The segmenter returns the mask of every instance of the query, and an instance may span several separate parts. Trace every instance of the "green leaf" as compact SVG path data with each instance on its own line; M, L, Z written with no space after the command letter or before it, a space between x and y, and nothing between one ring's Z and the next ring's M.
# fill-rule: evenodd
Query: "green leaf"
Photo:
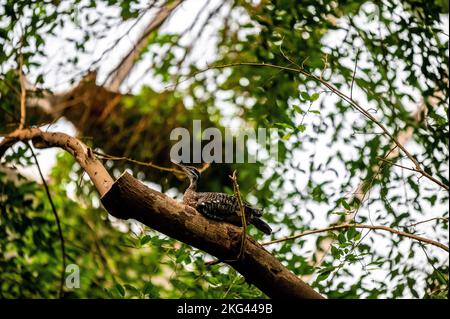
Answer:
M358 233L355 227L352 227L347 230L347 237L350 241L351 240L356 237L356 236Z
M123 286L119 284L116 284L115 287L118 292L120 295L120 296L124 297L125 295L125 290Z
M146 282L143 289L143 294L146 295L151 293L154 288L153 284L150 282Z
M329 276L331 273L335 268L334 266L329 266L324 268L319 271L319 274L316 280L317 281L319 282L324 280L329 277Z
M134 293L137 293L138 291L138 289L132 285L130 284L125 284L124 287L127 291Z
M142 237L141 236L140 243L142 246L146 244L152 240L152 236L146 235Z
M275 125L286 128L293 129L293 126L289 124L285 123L284 123L279 122L275 123Z
M299 106L295 105L293 105L293 109L298 113L300 114L304 114L304 112Z
M304 124L300 124L302 125L299 125L297 129L301 132L303 133L306 129L306 126Z
M338 236L338 240L340 244L345 244L347 241L343 232L341 232Z
M339 258L339 257L341 253L341 251L337 248L335 246L331 246L331 252L332 256L336 259Z
M345 199L341 199L341 202L343 206L346 210L351 210L351 206L347 203Z
M310 98L310 101L315 101L320 97L320 93L313 93Z
M306 92L301 92L300 94L301 98L307 101L309 101L311 99L308 93Z

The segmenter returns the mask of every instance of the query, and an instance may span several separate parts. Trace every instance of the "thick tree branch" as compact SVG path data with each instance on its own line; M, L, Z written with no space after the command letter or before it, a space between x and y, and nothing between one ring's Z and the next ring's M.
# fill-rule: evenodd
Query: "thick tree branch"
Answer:
M35 146L40 148L51 147L60 147L71 153L80 165L88 174L100 194L103 205L110 214L121 219L134 219L166 235L202 250L226 262L244 276L247 282L253 284L271 298L308 299L322 299L323 297L286 268L277 259L254 240L247 235L245 245L246 249L239 260L235 258L240 251L242 232L240 228L230 224L207 219L194 209L175 200L157 191L150 189L127 173L123 174L115 183L104 167L96 158L92 150L78 140L63 133L57 133L43 132L37 128L17 130L7 136L0 144L0 149L5 141L9 145L15 142L32 140Z
M135 64L136 60L141 52L143 48L147 47L147 39L149 35L159 27L182 2L182 0L175 0L163 6L144 30L137 42L114 70L111 71L107 78L108 83L107 83L106 87L110 90L118 92L120 87L120 86L130 73Z
M85 145L79 140L64 133L44 132L37 128L29 128L27 129L17 130L6 136L4 140L0 144L0 159L3 154L1 151L6 151L6 148L12 146L15 142L32 140L35 147L40 148L59 147L67 151L73 155L75 159L86 172L94 184L101 196L105 194L110 188L114 181L104 167L101 162L96 159L91 149Z
M127 173L124 173L113 185L110 190L102 198L102 203L111 215L121 219L134 219L162 233L195 247L224 260L244 276L247 282L255 285L262 291L272 298L285 298L298 299L303 298L318 299L323 297L302 281L285 267L271 254L251 238L247 237L246 241L245 250L238 261L235 257L239 254L242 232L240 228L230 224L207 219L194 209L175 200L157 191L150 189Z

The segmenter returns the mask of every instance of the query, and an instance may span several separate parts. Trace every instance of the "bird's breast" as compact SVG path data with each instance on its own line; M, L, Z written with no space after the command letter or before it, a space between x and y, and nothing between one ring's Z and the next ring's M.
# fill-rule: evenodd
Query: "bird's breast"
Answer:
M197 193L190 190L188 190L184 193L183 198L183 203L189 206L196 208L198 199Z

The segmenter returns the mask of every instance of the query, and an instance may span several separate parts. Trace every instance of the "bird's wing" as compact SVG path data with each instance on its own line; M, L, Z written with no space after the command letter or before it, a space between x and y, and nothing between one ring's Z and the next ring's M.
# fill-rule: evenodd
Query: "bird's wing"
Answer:
M237 200L234 196L223 193L213 193L205 192L203 193L198 193L197 210L201 213L210 218L218 220L222 220L226 221L233 222L233 220L239 221L240 219L238 214L239 208L239 204Z

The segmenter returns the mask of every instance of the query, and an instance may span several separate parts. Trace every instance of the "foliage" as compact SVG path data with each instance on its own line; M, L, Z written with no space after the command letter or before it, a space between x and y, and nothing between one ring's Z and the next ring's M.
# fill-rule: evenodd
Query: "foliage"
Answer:
M441 17L449 12L447 2L422 0L342 1L253 1L220 1L207 6L210 14L183 33L158 31L152 34L135 65L159 82L157 87L143 79L122 100L123 108L115 110L102 127L93 125L90 116L83 128L76 126L81 136L91 137L87 143L119 156L163 161L159 154L168 152L170 128L178 126L189 127L192 119L199 119L222 129L237 119L242 127L278 128L280 140L279 158L257 164L215 165L206 172L201 188L232 192L228 176L237 167L242 194L265 209L265 218L274 228L274 239L345 221L383 225L435 239L448 245L448 205L449 193L416 172L391 165L413 166L403 153L383 161L393 150L393 141L380 131L379 127L321 84L294 70L304 70L329 83L351 97L366 109L396 137L412 132L405 145L427 172L444 184L449 185L448 124L448 36L443 31ZM60 153L48 181L62 223L68 263L77 263L82 271L81 289L66 290L65 297L162 298L265 298L263 294L227 266L206 266L203 253L132 222L115 221L100 207L99 198L69 155ZM309 281L317 290L331 298L448 298L448 254L416 241L383 232L350 228L333 232L325 232L267 246L291 271ZM138 1L78 1L72 2L4 1L1 6L0 53L1 132L12 131L18 123L19 97L18 61L23 57L25 74L41 89L54 90L46 76L45 65L51 61L46 43L56 40L63 41L69 53L53 69L65 68L70 75L68 83L78 81L80 60L90 56L93 43L106 37L109 29L132 22L160 1L154 1L148 6ZM0 173L0 284L0 297L57 297L61 270L61 249L55 221L42 184L21 177L15 184L9 174ZM155 187L178 197L186 183L131 163L107 161L107 168L116 175L128 167ZM5 166L31 166L34 162L27 148L23 146L2 159ZM90 66L104 74L108 64L104 56ZM206 43L214 47L206 62L197 53ZM33 125L45 122L31 112L26 123ZM328 253L320 254L321 245L332 239ZM432 217L447 218L416 225L410 225ZM250 234L260 241L263 237L250 228ZM62 31L65 27L74 31L68 35ZM215 37L210 43L206 30Z

